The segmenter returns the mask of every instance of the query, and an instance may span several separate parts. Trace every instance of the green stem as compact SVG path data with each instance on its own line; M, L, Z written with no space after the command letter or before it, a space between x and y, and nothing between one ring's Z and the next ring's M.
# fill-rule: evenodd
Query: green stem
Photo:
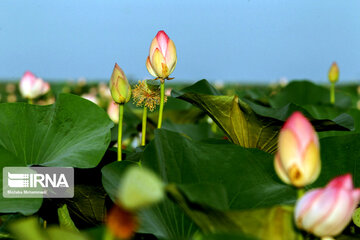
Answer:
M165 81L164 79L160 79L161 83L161 99L159 112L158 125L157 127L158 129L161 128L162 123L163 111L164 105L165 89Z
M118 134L118 161L121 161L122 159L122 132L123 116L124 106L123 104L119 104L119 117Z
M28 99L28 103L30 104L34 104L34 103L33 99Z
M330 92L330 100L331 104L334 104L335 102L335 83L331 83Z
M305 189L303 188L298 188L297 193L297 199L300 199L305 193Z
M142 137L141 146L145 146L146 138L146 132L147 116L147 107L144 106L143 114L142 123Z
M111 230L106 227L105 228L103 235L103 240L113 240L114 238L113 234L112 234Z

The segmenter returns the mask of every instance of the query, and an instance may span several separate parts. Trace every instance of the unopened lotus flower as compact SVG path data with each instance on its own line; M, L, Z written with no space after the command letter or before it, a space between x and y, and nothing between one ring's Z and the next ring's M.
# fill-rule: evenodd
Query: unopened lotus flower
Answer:
M109 117L113 122L117 124L119 121L119 105L117 104L113 101L111 101L108 107L107 112L109 116Z
M34 74L29 71L27 71L23 76L20 81L19 88L20 86L20 91L23 97L31 100L36 98L47 93L50 89L50 84L42 80L41 78L37 78Z
M286 183L291 184L297 187L303 187L315 181L320 174L321 166L319 143L317 135L311 123L299 112L294 112L288 119L280 131L278 143L278 151L275 157L274 163L276 172L280 179Z
M130 99L131 95L131 87L123 70L119 67L117 63L115 63L115 64L112 75L111 74L110 85L110 89L112 97L115 102L119 104L123 104L127 103Z
M295 221L298 228L305 230L319 237L326 238L330 238L339 234L340 234L350 221L353 213L360 199L360 188L354 189L351 174L347 174L342 176L337 177L328 183L328 185L324 188L320 188L309 191L303 197L297 201L295 209Z
M115 63L115 64L112 75L111 76L109 87L110 89L111 95L114 101L119 104L118 137L118 161L122 161L122 127L124 108L124 104L128 102L130 102L129 101L131 97L131 87L123 70L119 67L117 63Z
M330 82L333 83L337 82L339 78L339 70L338 66L336 62L333 62L329 70L328 77Z
M177 61L176 49L174 43L168 36L164 31L159 31L155 37L152 41L150 48L149 55L146 61L146 65L147 69L152 76L157 77L163 79L168 78L169 75L174 71Z
M125 209L133 211L137 210L140 208L146 207L159 201L163 199L164 195L164 187L162 181L158 177L158 176L151 171L144 168L136 167L132 167L126 171L121 182L120 186L120 190L118 195L119 205L123 206Z
M338 81L339 77L339 70L338 66L336 62L333 62L329 70L328 76L330 83L331 81L330 94L330 102L333 104L335 104L335 83Z

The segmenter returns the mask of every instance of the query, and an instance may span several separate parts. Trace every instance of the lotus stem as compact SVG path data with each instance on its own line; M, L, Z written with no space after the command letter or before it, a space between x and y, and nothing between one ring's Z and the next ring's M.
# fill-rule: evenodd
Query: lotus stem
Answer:
M34 102L33 99L28 98L30 99L28 99L28 104L32 104L33 106Z
M330 92L330 100L331 104L335 104L335 83L333 82L331 83Z
M161 92L160 107L159 112L158 125L157 127L158 129L161 128L162 123L163 111L164 105L165 89L165 81L164 79L160 79L161 85Z
M297 193L297 199L300 199L305 193L305 189L303 188L298 188Z
M147 117L147 108L145 105L143 111L142 126L142 134L141 138L142 138L141 142L141 146L145 146L146 138L146 133Z
M123 118L124 104L119 104L119 116L118 133L118 161L121 161L122 159L122 132Z

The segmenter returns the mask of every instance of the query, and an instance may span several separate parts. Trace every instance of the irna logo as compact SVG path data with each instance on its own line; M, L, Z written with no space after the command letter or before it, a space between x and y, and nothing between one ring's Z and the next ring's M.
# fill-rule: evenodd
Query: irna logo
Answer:
M48 167L5 167L3 170L3 196L6 198L71 198L74 194L74 168Z
M20 174L12 173L8 172L8 186L14 188L25 188L29 187L32 188L36 188L39 186L46 188L50 186L55 188L64 187L69 187L69 185L66 179L65 174Z

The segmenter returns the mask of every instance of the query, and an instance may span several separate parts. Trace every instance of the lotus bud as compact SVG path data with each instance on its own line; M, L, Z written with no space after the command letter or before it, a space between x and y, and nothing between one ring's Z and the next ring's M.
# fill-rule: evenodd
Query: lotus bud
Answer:
M177 62L176 49L174 43L168 36L164 31L159 31L155 37L152 41L150 48L149 55L146 61L146 65L147 69L152 76L157 77L164 79L168 78L168 77L174 70Z
M291 184L297 187L303 187L306 185L310 184L316 180L320 174L321 166L319 143L317 135L311 123L299 112L294 112L288 119L280 131L278 143L278 151L276 154L274 163L276 172L280 179L287 184Z
M333 62L329 70L328 77L330 82L332 83L336 83L338 81L339 77L339 70L338 66L336 62Z
M119 105L117 104L113 101L111 101L108 107L107 112L109 116L109 117L113 122L117 124L119 121Z
M34 99L38 97L47 93L50 89L50 84L42 80L41 78L37 78L34 74L29 71L27 71L23 76L20 81L19 87L20 89L21 95L25 98L30 99Z
M320 188L309 191L301 198L297 202L295 208L295 221L298 228L305 230L319 237L326 238L330 238L339 234L340 234L350 221L353 213L360 199L360 189L354 189L351 174L347 174L335 178L331 181L328 184L325 188Z
M164 198L164 187L162 181L152 172L144 168L136 167L132 167L126 171L121 182L120 189L118 196L119 204L125 208L133 211L143 207L146 207L152 204L156 203Z
M110 81L110 89L112 97L115 102L119 104L123 104L127 103L130 99L131 95L131 88L129 83L123 70L119 67L117 63L116 62L114 68Z

